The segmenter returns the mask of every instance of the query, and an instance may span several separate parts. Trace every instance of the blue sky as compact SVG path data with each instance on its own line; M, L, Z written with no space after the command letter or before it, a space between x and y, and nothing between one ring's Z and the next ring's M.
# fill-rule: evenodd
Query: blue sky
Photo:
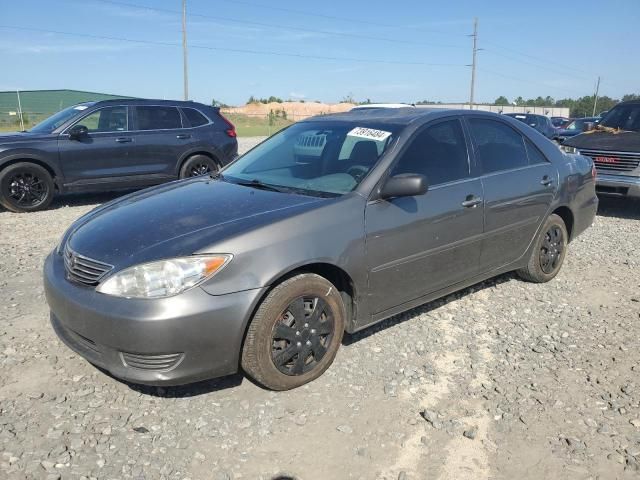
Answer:
M189 53L190 98L209 103L214 98L232 104L243 104L250 95L336 102L350 94L359 100L414 102L423 99L457 102L469 100L471 38L473 16L479 17L479 45L476 102L492 102L498 95L532 97L549 95L557 99L592 94L597 75L602 75L601 93L617 98L626 93L640 93L640 65L637 61L637 26L640 22L640 0L536 1L395 1L369 0L306 2L290 0L188 0ZM181 30L181 0L124 0L120 3L101 0L0 0L0 25L90 35L76 36L40 31L0 28L0 90L65 88L158 98L182 98L182 57ZM159 42L165 45L110 40L103 37ZM270 52L298 55L288 56L248 53L234 50ZM151 7L157 10L130 7L121 3Z

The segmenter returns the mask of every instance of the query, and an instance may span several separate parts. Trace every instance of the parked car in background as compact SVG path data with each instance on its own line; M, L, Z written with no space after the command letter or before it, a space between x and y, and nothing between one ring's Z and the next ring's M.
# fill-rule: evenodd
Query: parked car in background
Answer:
M220 114L219 109L194 102L130 99L119 99L78 104L61 111L27 131L0 135L0 204L9 210L16 212L27 212L46 208L56 193L108 190L141 187L216 171L237 157L237 140L234 126Z
M552 123L552 125L556 128L562 128L569 124L572 120L571 118L565 117L555 116L551 116L550 119Z
M505 115L516 119L526 124L540 132L541 134L550 139L555 139L556 135L556 130L551 122L550 118L543 115L533 114L508 113L503 115Z
M563 148L570 153L579 153L593 159L598 172L596 189L599 194L623 197L631 197L640 198L640 100L618 103L601 120L594 130L567 139L563 144Z
M584 156L569 156L518 121L486 111L406 109L366 109L316 117L294 124L254 148L214 176L205 176L144 190L103 205L73 223L44 264L44 280L54 330L69 347L113 375L140 384L181 384L236 372L240 367L257 382L276 391L302 386L321 375L333 362L345 331L354 333L386 318L505 272L516 270L525 281L548 282L560 271L569 243L592 223L597 208L592 161Z
M584 132L590 124L594 126L600 122L601 118L599 117L585 117L575 119L569 123L566 127L558 130L557 132L556 139L559 143L563 143L567 138L572 137L579 134Z

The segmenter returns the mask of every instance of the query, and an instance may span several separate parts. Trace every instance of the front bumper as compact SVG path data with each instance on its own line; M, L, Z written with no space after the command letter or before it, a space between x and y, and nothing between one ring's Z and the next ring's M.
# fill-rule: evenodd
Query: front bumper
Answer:
M214 296L197 287L176 296L162 299L127 299L101 294L90 288L77 285L66 279L62 257L53 251L46 259L44 269L44 282L46 297L51 310L51 323L56 333L65 344L92 363L108 371L116 377L135 383L155 385L178 385L235 373L238 368L240 351L245 328L255 307L264 290L256 289L224 295Z
M596 191L598 194L622 197L629 197L640 198L640 177L635 176L598 173L596 179Z

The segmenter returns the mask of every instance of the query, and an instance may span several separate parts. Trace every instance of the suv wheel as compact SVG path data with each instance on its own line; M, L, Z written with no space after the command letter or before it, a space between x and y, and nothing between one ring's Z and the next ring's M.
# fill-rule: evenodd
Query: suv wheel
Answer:
M18 213L35 211L45 209L52 201L54 194L54 183L50 174L42 167L36 164L23 162L11 165L0 172L0 204L9 210Z
M319 377L332 363L342 340L345 322L345 308L340 294L332 283L317 274L301 274L287 280L274 288L263 301L257 310L249 326L243 347L241 364L245 372L261 385L273 390L287 390L301 386Z
M219 168L215 160L205 155L197 154L187 159L180 170L180 177L181 179L203 175L217 172Z

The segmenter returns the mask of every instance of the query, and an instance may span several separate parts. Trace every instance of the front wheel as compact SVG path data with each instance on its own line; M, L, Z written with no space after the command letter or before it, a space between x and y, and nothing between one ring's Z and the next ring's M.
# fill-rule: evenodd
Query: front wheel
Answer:
M319 377L332 363L342 340L345 323L345 308L340 294L334 285L321 276L309 273L295 276L276 286L266 297L257 310L249 326L243 347L241 363L244 371L258 383L272 390L287 390L301 386Z
M540 283L548 282L558 274L562 266L566 253L568 238L567 230L564 222L560 216L552 213L546 221L537 238L535 246L528 263L527 266L517 271L518 275L523 279L531 282Z
M11 165L0 171L0 204L9 210L18 213L35 211L44 209L50 205L54 195L54 183L52 178L48 171L39 165L31 163L22 162Z

